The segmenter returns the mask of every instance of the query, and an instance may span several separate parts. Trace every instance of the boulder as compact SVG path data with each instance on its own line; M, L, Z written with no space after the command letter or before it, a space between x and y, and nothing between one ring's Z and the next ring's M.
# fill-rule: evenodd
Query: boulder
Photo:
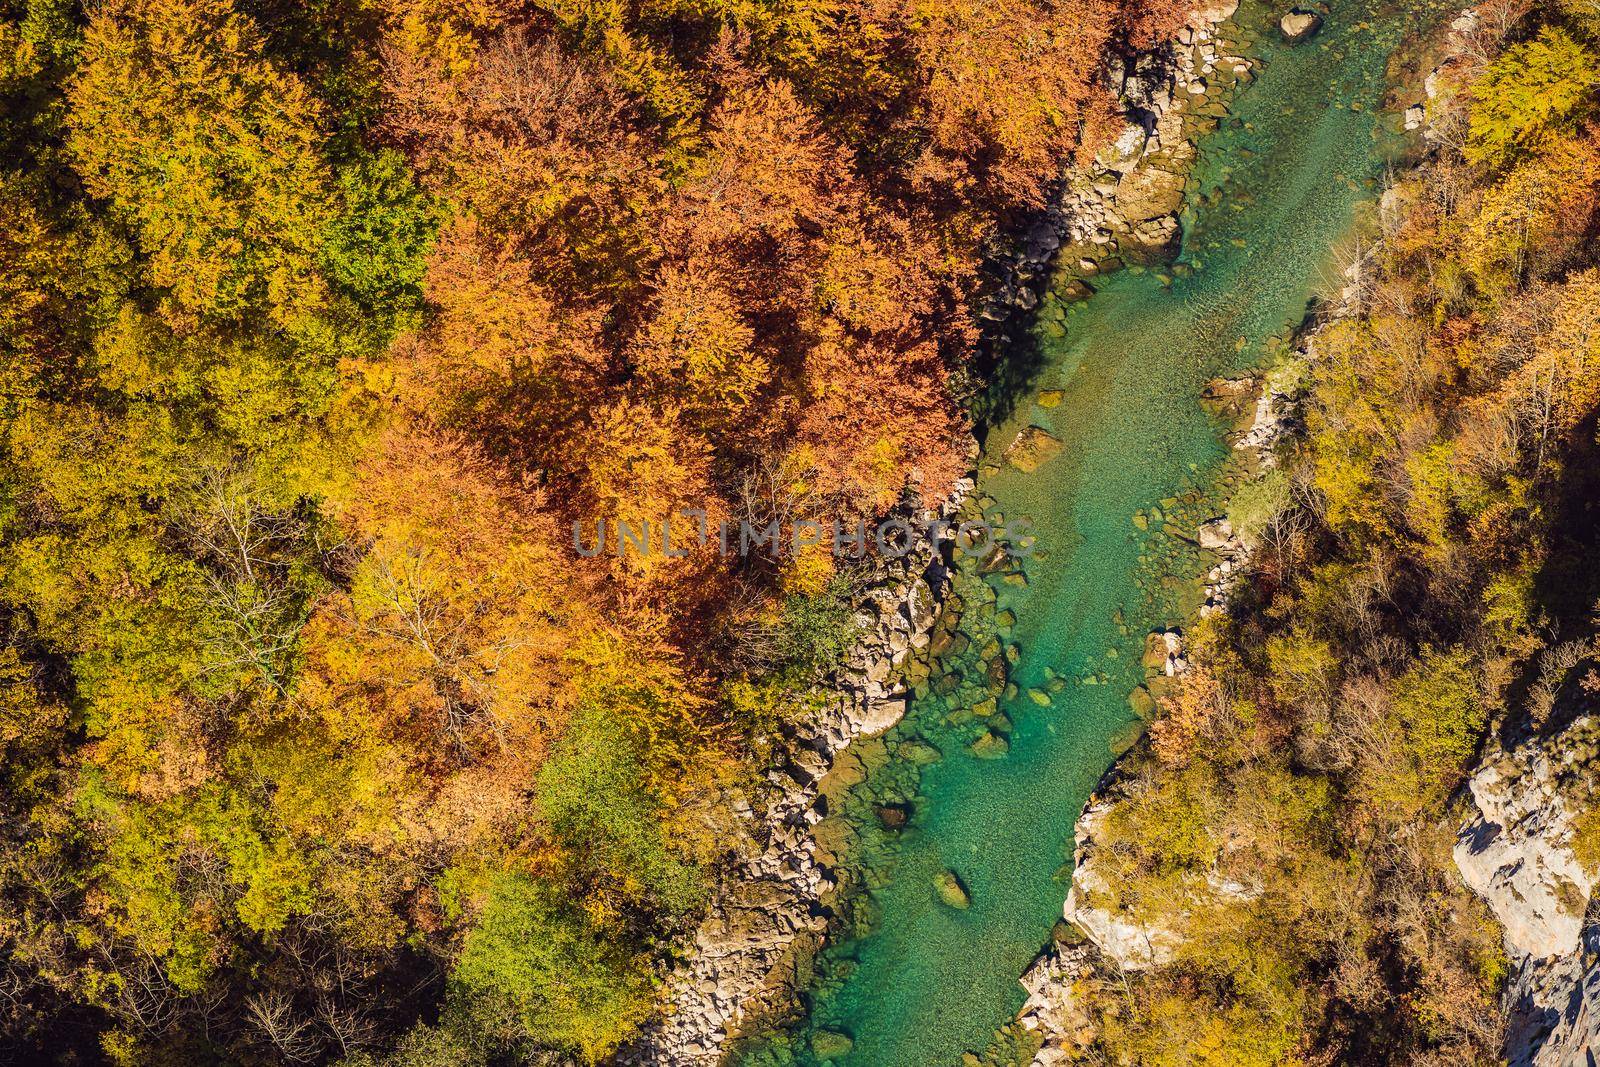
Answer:
M1132 172L1122 178L1116 188L1116 211L1127 223L1132 224L1174 215L1182 208L1184 191L1187 180L1186 173L1149 166Z
M1217 517L1201 523L1196 529L1196 539L1199 546L1203 549L1216 552L1225 552L1236 546L1233 529L1228 519L1224 517Z
M1181 247L1182 235L1178 217L1174 214L1162 216L1137 223L1121 237L1119 246L1128 262L1140 265L1150 266L1169 261L1175 256Z
M910 814L909 806L902 804L886 804L878 806L875 810L880 822L886 830L902 830L909 820Z
M1009 753L1009 743L1004 735L987 731L981 735L969 746L969 750L975 758L992 760L1004 758Z
M1280 31L1285 41L1291 44L1299 43L1310 38L1321 28L1323 21L1319 14L1295 7L1281 17L1279 24Z
M942 870L933 877L934 887L940 901L947 906L959 910L965 910L970 907L971 901L969 892L956 874L949 870Z
M1005 457L1015 468L1025 472L1032 472L1061 452L1062 442L1040 426L1029 425L1019 432L1016 438L1006 450Z

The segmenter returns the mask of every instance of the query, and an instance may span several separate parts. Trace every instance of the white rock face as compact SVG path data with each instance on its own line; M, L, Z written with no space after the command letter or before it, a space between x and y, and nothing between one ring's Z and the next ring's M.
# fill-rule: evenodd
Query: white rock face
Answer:
M1111 810L1114 800L1104 800L1087 807L1076 824L1075 866L1071 888L1064 906L1064 917L1078 927L1101 952L1124 970L1141 970L1170 961L1181 940L1178 934L1157 924L1148 923L1132 912L1110 910L1092 903L1109 891L1110 885L1096 858L1096 836Z
M1600 1061L1600 969L1596 965L1600 928L1595 919L1596 876L1582 867L1572 849L1573 820L1583 804L1591 803L1595 779L1600 773L1600 720L1584 715L1551 737L1527 741L1507 751L1496 747L1484 759L1468 783L1476 810L1461 830L1454 854L1465 883L1484 899L1503 927L1506 950L1515 967L1504 996L1507 1025L1506 1056L1512 1067L1586 1067Z
M1571 814L1556 789L1561 766L1540 745L1491 758L1472 777L1469 786L1479 813L1462 828L1453 856L1466 884L1487 901L1503 928L1506 950L1516 960L1540 960L1571 955L1579 950L1584 917L1594 885L1570 849Z

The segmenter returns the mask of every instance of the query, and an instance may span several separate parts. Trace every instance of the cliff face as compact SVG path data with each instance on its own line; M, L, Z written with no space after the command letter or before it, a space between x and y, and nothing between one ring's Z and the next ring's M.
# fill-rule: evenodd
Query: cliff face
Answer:
M1512 1066L1553 1067L1595 1063L1600 1042L1600 921L1594 872L1583 867L1573 849L1576 818L1590 804L1600 768L1600 720L1586 714L1549 737L1530 739L1508 748L1495 745L1468 782L1474 813L1462 829L1453 855L1465 882L1486 901L1503 928L1506 951L1515 966L1503 1001L1508 1021L1507 1056Z

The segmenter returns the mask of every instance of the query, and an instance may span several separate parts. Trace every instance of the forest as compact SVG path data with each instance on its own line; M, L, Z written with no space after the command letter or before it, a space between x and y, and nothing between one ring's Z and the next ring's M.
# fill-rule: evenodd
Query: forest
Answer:
M849 639L854 573L824 552L729 559L715 552L578 555L572 523L653 521L686 507L712 520L880 516L904 499L938 500L965 469L980 268L993 237L1042 200L1063 165L1097 148L1119 121L1100 74L1105 56L1167 39L1187 13L1173 0L794 0L535 0L3 0L0 10L0 674L0 1058L26 1063L430 1065L603 1060L651 1014L664 955L701 909L730 786L759 770L757 740Z
M579 533L697 514L704 525L866 521L944 500L971 466L987 264L1125 124L1106 66L1177 37L1195 5L1177 0L0 0L0 1063L388 1067L608 1062L660 1010L661 981L706 908L735 798L766 771L772 735L852 644L865 567L818 544L799 552L585 551ZM1501 930L1451 865L1466 773L1487 736L1514 721L1542 730L1573 693L1600 691L1600 443L1600 15L1592 0L1504 4L1494 38L1428 106L1439 146L1384 194L1380 245L1358 273L1354 313L1317 326L1310 354L1284 351L1269 377L1302 399L1306 427L1228 509L1251 548L1252 574L1234 608L1187 631L1189 664L1120 773L1127 794L1108 830L1117 873L1106 902L1179 928L1185 945L1170 963L1097 987L1084 1063L1152 1065L1500 1063ZM1600 817L1577 847L1600 867Z

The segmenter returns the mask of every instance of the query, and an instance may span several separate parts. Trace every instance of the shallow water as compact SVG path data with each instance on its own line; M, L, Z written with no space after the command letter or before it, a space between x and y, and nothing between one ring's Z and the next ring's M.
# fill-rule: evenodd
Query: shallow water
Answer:
M1026 586L963 560L955 590L966 606L959 640L941 642L927 685L904 722L882 742L865 746L866 778L840 797L822 832L840 841L844 861L871 890L855 898L855 927L822 955L803 1021L744 1050L744 1063L815 1063L814 1035L847 1034L854 1047L831 1062L878 1067L935 1067L987 1049L1024 1000L1018 978L1048 939L1064 901L1075 817L1134 723L1127 695L1145 676L1139 660L1148 629L1180 622L1194 604L1194 579L1208 564L1192 546L1162 530L1169 519L1184 529L1219 510L1217 480L1230 450L1196 399L1208 378L1258 365L1337 275L1334 250L1351 237L1360 206L1375 196L1398 120L1379 114L1388 53L1427 12L1347 1L1313 40L1290 49L1272 30L1278 13L1248 2L1234 20L1259 65L1255 82L1239 90L1219 128L1202 138L1185 210L1185 248L1175 271L1118 274L1103 280L1096 296L1063 312L1047 300L1037 325L1046 360L1006 423L991 430L977 505L989 514L1032 519L1044 557L1025 564ZM1030 474L1005 465L998 453L1030 422L1062 440L1063 452ZM969 710L990 692L983 645L1019 648L1009 674L1019 690L986 719ZM971 908L959 911L939 902L933 877L949 868L971 892ZM912 822L898 833L881 827L874 807L887 801L908 804ZM968 745L987 730L1010 740L1004 758L977 758ZM1060 404L1047 410L1034 400L1038 389L1062 389Z

